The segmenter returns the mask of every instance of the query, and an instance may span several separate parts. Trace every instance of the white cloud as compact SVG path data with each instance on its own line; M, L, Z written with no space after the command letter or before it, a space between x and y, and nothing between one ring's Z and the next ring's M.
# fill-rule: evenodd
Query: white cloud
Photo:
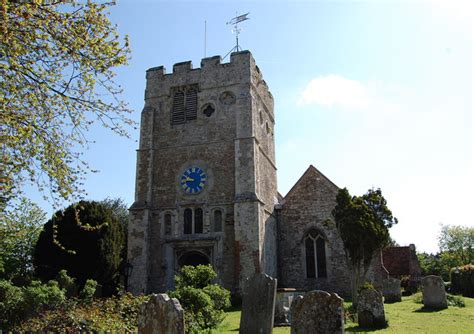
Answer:
M330 74L331 75L317 77L311 80L307 85L301 95L298 104L302 106L309 105L321 105L329 107L340 107L353 109L366 108L374 102L369 86L365 84L355 80L348 79L338 75Z

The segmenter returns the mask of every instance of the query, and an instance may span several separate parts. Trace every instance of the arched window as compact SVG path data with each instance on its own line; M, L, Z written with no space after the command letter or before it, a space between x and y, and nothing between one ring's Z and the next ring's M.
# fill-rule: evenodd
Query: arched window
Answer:
M192 210L188 208L184 210L184 234L192 234L192 229L193 231L192 224Z
M203 210L200 208L192 209L187 207L184 211L184 234L195 234L193 233L199 234L203 233Z
M198 208L194 210L196 211L195 212L194 233L203 233L203 213L202 209Z
M316 278L327 277L326 262L326 253L325 240L320 234L315 231L311 231L305 238L304 242L305 250L306 272L307 278Z
M222 230L222 212L219 210L215 210L214 213L214 231L217 232L221 232Z
M171 218L172 220L171 214L165 214L164 218L165 228L165 235L171 235L172 231Z

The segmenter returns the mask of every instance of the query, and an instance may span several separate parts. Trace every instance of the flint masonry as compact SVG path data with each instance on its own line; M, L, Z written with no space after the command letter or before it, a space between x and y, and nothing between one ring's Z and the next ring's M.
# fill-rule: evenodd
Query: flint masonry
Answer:
M190 61L176 64L168 75L163 67L150 68L146 74L145 104L141 116L140 143L137 152L137 164L135 201L130 210L128 245L128 261L133 266L127 288L134 293L162 292L174 287L174 276L183 265L211 264L218 274L218 282L238 295L243 280L256 272L262 272L279 279L279 286L306 289L322 289L348 295L350 288L349 275L345 264L342 243L331 216L338 188L312 165L284 198L277 191L274 130L275 122L273 98L251 53L244 51L231 54L230 62L222 64L220 56L202 59L200 68L193 69ZM381 265L378 258L371 276L375 281Z

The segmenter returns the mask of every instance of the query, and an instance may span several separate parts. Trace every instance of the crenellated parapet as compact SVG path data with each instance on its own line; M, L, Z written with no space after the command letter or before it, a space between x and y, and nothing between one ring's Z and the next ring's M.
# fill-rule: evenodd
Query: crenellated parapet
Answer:
M266 104L271 103L272 107L268 109L273 110L273 98L252 55L249 51L236 52L231 54L229 62L222 63L222 58L219 56L208 57L201 60L201 68L193 68L192 61L185 61L174 64L172 73L166 73L165 66L154 67L147 70L146 75L147 83L145 93L145 100L156 98L162 96L170 96L172 88L177 86L198 84L200 90L213 89L217 87L226 87L234 85L252 84L256 92L265 100Z

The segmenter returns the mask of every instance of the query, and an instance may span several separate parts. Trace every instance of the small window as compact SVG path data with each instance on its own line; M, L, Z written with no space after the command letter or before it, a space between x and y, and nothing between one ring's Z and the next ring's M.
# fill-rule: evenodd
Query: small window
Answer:
M208 117L209 117L214 113L215 109L211 104L207 104L203 109L203 114L207 116Z
M176 88L173 94L173 103L171 113L171 123L172 125L185 123L189 121L197 119L197 103L198 99L197 95L198 91L197 86L193 86L189 87L184 87Z
M165 226L165 235L171 235L172 229L171 220L172 218L170 214L165 214L164 218Z
M305 254L306 274L307 278L318 278L327 277L326 260L326 255L325 251L326 247L324 238L319 234L312 230L305 238L304 243L305 250Z
M184 234L199 234L203 233L204 229L203 222L203 211L200 207L193 210L194 209L188 208L184 210Z
M184 234L192 234L192 210L190 209L185 209L184 212Z
M222 213L220 210L216 210L215 212L214 210L214 231L217 232L221 232L222 230Z
M194 233L203 233L203 213L202 209L199 208L195 210L195 226Z

